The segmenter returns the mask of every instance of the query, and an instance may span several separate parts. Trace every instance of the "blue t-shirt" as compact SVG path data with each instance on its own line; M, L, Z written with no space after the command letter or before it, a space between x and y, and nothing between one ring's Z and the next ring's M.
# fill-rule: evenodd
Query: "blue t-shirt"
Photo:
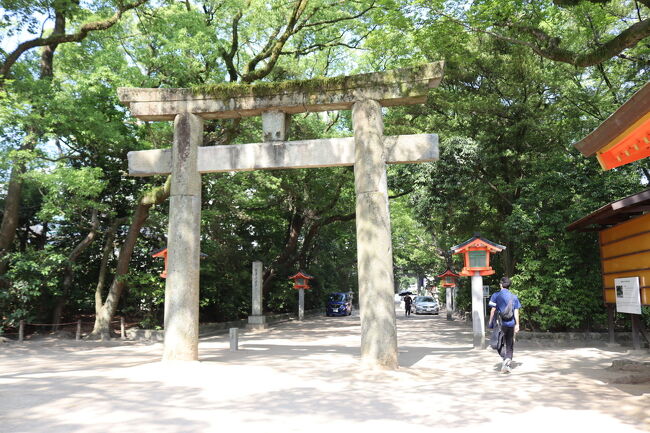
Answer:
M522 308L520 302L517 296L512 293L507 289L502 289L498 292L493 294L490 299L489 304L490 307L496 307L497 311L504 311L506 308L511 298L512 298L512 306L513 310ZM510 327L514 327L516 323L514 317L510 320L502 322L502 326Z

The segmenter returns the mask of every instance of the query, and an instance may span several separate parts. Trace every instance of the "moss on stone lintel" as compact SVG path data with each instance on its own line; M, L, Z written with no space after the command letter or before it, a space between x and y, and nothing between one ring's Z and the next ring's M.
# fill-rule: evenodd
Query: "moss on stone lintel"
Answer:
M290 93L304 93L308 94L332 91L350 91L361 88L383 88L397 86L405 96L414 92L421 93L426 84L416 85L416 81L427 81L442 75L442 62L436 62L409 68L405 68L381 72L348 76L320 77L310 79L275 82L260 82L253 84L220 83L197 86L190 89L193 95L207 95L222 99L238 97L255 96L262 97Z

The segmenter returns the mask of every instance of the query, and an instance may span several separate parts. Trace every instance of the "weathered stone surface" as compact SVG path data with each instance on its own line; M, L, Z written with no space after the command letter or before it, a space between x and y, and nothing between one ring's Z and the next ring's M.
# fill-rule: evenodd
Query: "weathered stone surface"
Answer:
M473 338L473 344L474 348L485 348L485 323L484 325L485 316L483 308L483 280L481 275L473 275L471 278L472 304L472 316Z
M393 369L398 367L397 350L397 341L395 321L392 249L390 223L388 215L388 200L385 194L381 192L357 194L356 213L357 254L361 327L361 356L363 365L371 368L375 367Z
M374 192L379 191L387 193L387 185L384 148L383 143L383 124L381 108L377 101L367 100L354 104L352 111L352 119L354 127L355 141L355 193Z
M349 109L356 101L366 99L376 100L383 106L392 106L425 103L429 89L437 86L442 79L444 62L436 62L416 67L345 77L338 80L331 80L332 85L321 88L306 88L300 85L277 86L277 94L269 94L262 96L256 96L254 86L247 92L242 92L238 95L218 96L203 94L196 95L191 89L154 89L118 88L118 95L121 102L128 106L133 116L143 120L172 120L177 113L189 112L200 115L203 119L226 118L234 118L260 115L269 109L278 110L289 114Z
M196 169L197 165L198 146L201 142L202 132L202 120L196 116L186 113L178 116L175 123L172 179L169 218L168 241L168 268L165 295L165 315L164 319L165 335L163 361L187 361L198 360L198 343L199 325L198 321L199 303L199 275L201 196L200 175Z
M202 142L203 120L197 116L188 113L184 113L177 116L174 123L174 142L171 154L172 158L172 180L170 192L171 196L192 194L193 195L200 194L201 184L200 175L198 171L198 147Z
M386 180L383 139L383 126L380 103L368 100L356 103L353 108L353 123L355 135L355 160L356 224L359 295L361 322L361 356L363 365L372 368L396 369L398 365L397 350L396 322L393 298L394 293L391 231Z
M262 289L263 285L263 263L260 261L254 261L252 264L252 281L251 285L252 289L252 314L248 318L247 328L255 330L265 329L267 327L266 318L262 312L263 293Z
M203 173L234 171L244 171L260 169L333 167L355 165L355 146L353 137L342 138L321 139L271 143L258 143L202 147L198 147L198 172ZM384 137L384 162L389 163L408 163L429 162L438 160L438 136L434 134L415 134ZM133 176L147 176L159 174L170 174L172 166L172 154L171 149L128 152L129 174Z
M298 304L298 320L302 321L304 317L304 295L305 297L304 289L298 289L298 295L299 299Z
M262 300L263 292L262 294L263 263L260 261L254 261L252 264L252 280L251 284L252 292L252 316L258 316L262 315Z
M266 317L262 315L252 315L248 317L248 324L251 325L258 325L265 324L266 322Z
M237 328L231 328L229 329L230 351L233 352L238 350L239 333L239 329Z
M277 142L286 141L288 136L290 119L289 115L280 111L274 110L262 112L261 118L262 116L263 137L265 142Z

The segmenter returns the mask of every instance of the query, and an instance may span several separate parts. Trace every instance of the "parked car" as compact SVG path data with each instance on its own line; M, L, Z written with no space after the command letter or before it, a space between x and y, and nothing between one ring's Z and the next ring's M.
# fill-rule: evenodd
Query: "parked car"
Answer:
M336 292L328 295L328 299L326 307L326 316L342 316L346 315L348 316L352 314L352 310L353 292Z
M429 296L416 296L413 301L412 310L415 314L431 314L438 315L440 310L439 304L433 297Z

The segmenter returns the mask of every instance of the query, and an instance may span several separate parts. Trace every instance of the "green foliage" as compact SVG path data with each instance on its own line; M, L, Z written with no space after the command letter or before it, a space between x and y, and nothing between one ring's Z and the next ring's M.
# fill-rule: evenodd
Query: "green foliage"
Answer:
M43 201L38 216L43 222L49 222L66 216L69 218L80 212L89 209L103 210L107 207L97 201L106 186L103 177L102 169L97 167L84 167L77 169L70 167L58 167L51 172L47 173L34 171L28 174L28 178L35 181L43 193Z
M437 250L433 238L421 223L414 218L408 201L404 196L390 201L391 221L394 266L396 279L405 274L414 274L418 276L425 277L431 282L438 273L437 270L443 266L443 261Z
M16 326L19 320L31 321L39 317L38 307L40 301L50 299L54 296L60 295L60 269L67 259L64 255L57 253L52 247L44 250L12 253L8 258L11 264L9 272L4 276L12 283L7 289L0 291L0 317L2 326Z
M156 273L147 270L130 272L126 278L129 289L128 299L122 309L122 313L128 316L140 318L140 326L146 329L161 329L163 324L164 314L165 280Z
M136 204L144 191L162 192L166 178L141 179L126 176L126 154L131 150L169 148L173 135L170 122L137 122L117 100L116 87L181 87L219 95L258 95L300 89L314 92L333 87L357 86L340 76L416 65L444 59L447 65L441 87L431 91L428 104L384 109L385 134L438 133L440 138L439 162L389 167L390 204L396 281L406 282L418 275L431 279L447 267L444 258L450 247L469 238L476 231L508 248L492 260L498 274L484 280L493 287L501 273L513 275L513 289L523 301L522 320L527 329L556 330L603 328L605 321L595 235L565 232L566 225L610 201L638 192L647 162L641 161L603 174L595 161L580 156L571 145L598 125L648 79L648 40L593 68L575 68L545 60L524 47L501 40L485 32L534 41L517 23L541 29L568 51L580 52L597 48L637 19L633 2L579 2L573 7L557 7L557 3L483 0L474 3L410 0L353 1L309 0L292 34L285 34L297 2L230 0L191 3L149 2L106 31L93 32L80 42L60 44L55 51L54 76L41 79L39 51L30 49L14 65L0 95L0 177L6 182L13 167L25 165L19 223L0 297L3 325L11 325L20 319L49 318L55 296L62 295L62 277L68 255L88 232L92 210L98 211L98 237L76 261L65 314L94 313L94 295L106 234L116 221L120 222L108 257L108 287ZM301 268L316 277L314 288L306 294L306 309L321 307L328 292L357 290L354 177L352 168L209 174L202 177L202 246L200 310L202 322L239 319L250 314L250 264L261 259L270 277L265 294L265 309L278 312L297 311L297 295L286 278ZM164 280L158 276L163 263L150 254L166 244L168 203L152 207L132 257L119 310L149 327L163 325ZM33 4L22 1L4 1L0 38L40 34L43 18L54 15L54 6L66 12L69 31L114 9L115 3L80 4L73 2ZM290 139L352 136L350 112L293 115ZM206 120L204 146L261 141L261 119ZM470 310L469 281L463 278L458 296L459 310ZM642 18L649 12L641 5L638 12ZM0 205L5 203L6 188L2 188Z

